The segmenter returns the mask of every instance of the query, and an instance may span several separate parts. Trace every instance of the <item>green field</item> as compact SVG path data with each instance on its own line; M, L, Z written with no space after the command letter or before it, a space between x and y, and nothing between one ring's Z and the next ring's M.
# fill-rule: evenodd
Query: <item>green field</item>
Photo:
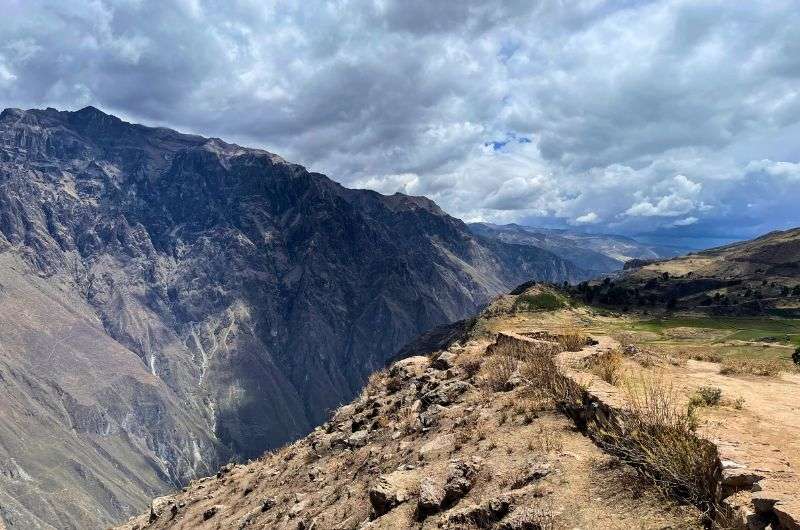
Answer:
M706 329L718 331L731 331L721 339L716 339L715 343L729 340L758 341L768 339L778 344L791 344L800 345L800 319L796 319L761 317L722 317L700 316L678 316L652 320L639 321L632 324L632 329L662 334L666 330L673 328L689 328Z
M778 360L788 367L794 367L791 357L793 350L800 345L800 319L769 317L719 317L699 315L678 315L655 319L629 321L619 330L634 334L636 342L652 346L665 351L690 355L701 354L713 354L722 357L747 359ZM731 343L731 341L743 341L740 343Z

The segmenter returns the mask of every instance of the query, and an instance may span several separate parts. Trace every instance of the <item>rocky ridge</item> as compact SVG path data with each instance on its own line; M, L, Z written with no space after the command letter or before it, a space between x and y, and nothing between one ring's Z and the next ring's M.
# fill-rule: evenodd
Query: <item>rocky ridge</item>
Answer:
M180 492L153 500L150 510L119 527L126 530L170 528L380 529L421 528L520 530L566 528L701 528L699 514L693 508L676 506L639 483L634 472L601 452L520 372L519 365L506 365L506 358L496 353L496 340L479 325L466 337L431 355L407 357L372 377L359 398L333 412L330 419L305 438L251 462L226 465L214 476L194 481ZM505 298L484 314L489 318L508 318ZM584 348L586 356L603 352L610 346L606 340ZM559 343L542 341L556 349Z

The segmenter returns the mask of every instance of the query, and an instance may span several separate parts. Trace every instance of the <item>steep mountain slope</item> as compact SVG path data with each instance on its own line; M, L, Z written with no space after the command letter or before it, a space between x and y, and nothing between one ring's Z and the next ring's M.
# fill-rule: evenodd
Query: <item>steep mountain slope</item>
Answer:
M650 260L674 256L680 253L680 249L671 249L644 244L624 236L585 233L560 229L550 229L524 226L515 224L499 225L487 223L472 223L468 226L474 233L509 243L529 245L545 249L586 269L599 273L609 272L621 269L626 261L634 259Z
M580 286L582 292L602 303L634 305L668 305L672 308L693 308L728 314L753 314L770 313L788 316L800 314L800 227L790 230L773 232L752 240L712 249L669 260L658 261L629 269L613 282L588 287Z
M270 153L169 130L130 124L90 107L76 112L6 109L0 117L0 384L12 403L0 412L0 517L25 527L92 528L139 510L142 500L231 458L248 458L304 434L334 406L351 398L367 376L410 338L437 325L463 318L510 286L532 278L556 281L586 278L584 270L542 249L480 238L427 199L349 189Z

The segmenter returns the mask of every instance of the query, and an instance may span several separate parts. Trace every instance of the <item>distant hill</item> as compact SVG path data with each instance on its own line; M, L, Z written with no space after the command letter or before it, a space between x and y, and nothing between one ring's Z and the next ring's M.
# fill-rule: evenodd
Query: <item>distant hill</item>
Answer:
M578 231L532 227L515 224L500 225L487 223L470 223L469 228L476 234L497 239L505 242L533 246L545 249L574 263L584 269L598 273L605 273L622 269L625 262L635 259L652 260L675 256L687 251L683 249L645 244L628 237L616 235L586 233Z
M635 306L668 306L672 308L693 308L728 314L754 314L768 313L784 315L800 315L800 227L789 230L772 232L752 240L711 249L676 258L646 263L626 270L620 277L590 284L581 284L577 288L585 298L601 303Z

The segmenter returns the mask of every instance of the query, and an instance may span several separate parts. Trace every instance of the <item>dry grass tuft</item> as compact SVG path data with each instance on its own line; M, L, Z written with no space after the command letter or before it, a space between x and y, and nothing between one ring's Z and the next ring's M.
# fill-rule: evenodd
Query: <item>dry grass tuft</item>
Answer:
M495 392L500 392L509 390L509 381L511 377L517 369L517 363L515 359L508 355L502 354L493 356L486 361L481 369L484 373L482 380L486 386Z
M609 384L616 386L620 384L623 378L624 373L623 362L623 355L618 351L615 350L591 357L588 362L588 367L590 371Z
M525 352L520 369L520 376L527 382L534 393L553 401L557 407L566 410L582 406L586 389L564 375L556 360L553 352L549 348L535 347L525 347Z
M591 338L575 329L568 329L563 334L558 336L557 340L564 351L572 352L576 352L581 350L592 342Z
M548 498L538 499L532 506L521 508L509 517L507 527L510 528L529 528L541 530L555 530L560 527L558 519L558 512L552 500Z
M505 335L499 335L495 343L489 346L486 350L487 355L505 355L523 361L533 355L548 355L553 356L563 351L559 343L554 341L544 340L535 340L525 341Z
M709 352L705 351L703 352L692 352L687 355L692 360L708 362L719 363L723 362L723 358L721 354L714 352Z
M722 391L719 387L702 386L690 397L690 401L689 403L691 407L711 407L720 405L722 398Z
M462 354L456 360L456 365L463 369L468 377L473 377L479 373L483 362L479 356Z
M562 435L558 432L551 429L546 429L539 427L528 440L527 447L529 451L540 453L560 453L563 449L563 442Z
M720 374L725 375L750 375L770 377L776 377L785 369L783 365L780 361L772 359L738 359L724 358L721 363Z
M604 449L618 458L624 463L633 466L646 479L662 491L681 501L693 504L703 509L710 518L716 513L718 496L717 483L717 452L713 444L694 435L696 421L690 410L681 406L682 400L671 385L655 375L644 375L628 384L628 408L618 420L611 419L597 423L590 427L591 434Z
M386 381L389 376L389 371L385 367L384 369L374 372L370 375L364 388L361 395L362 398L380 393L382 389L386 388Z

